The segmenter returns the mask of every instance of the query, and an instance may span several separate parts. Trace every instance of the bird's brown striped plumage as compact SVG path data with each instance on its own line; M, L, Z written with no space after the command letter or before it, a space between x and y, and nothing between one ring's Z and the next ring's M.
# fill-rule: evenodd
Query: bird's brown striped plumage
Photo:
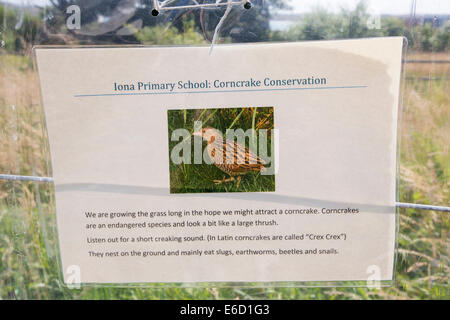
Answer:
M203 128L201 132L197 132L193 134L201 137L208 142L207 149L208 154L211 159L213 164L223 171L231 176L239 176L254 171L260 172L266 170L265 166L265 161L259 157L253 152L243 145L235 141L224 139L220 133L215 128Z

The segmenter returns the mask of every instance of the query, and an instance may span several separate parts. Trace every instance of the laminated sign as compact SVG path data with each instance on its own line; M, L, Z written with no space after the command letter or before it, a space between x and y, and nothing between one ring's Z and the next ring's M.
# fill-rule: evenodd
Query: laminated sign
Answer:
M394 37L358 40L216 46L210 55L209 47L38 47L35 51L47 124L55 185L58 232L64 280L70 283L75 269L80 283L211 282L272 282L392 280L396 233L396 149L398 108L403 38Z

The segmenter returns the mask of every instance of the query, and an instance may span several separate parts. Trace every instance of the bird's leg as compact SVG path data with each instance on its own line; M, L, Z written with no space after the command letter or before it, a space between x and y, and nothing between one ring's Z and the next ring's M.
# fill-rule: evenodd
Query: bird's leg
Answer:
M238 176L237 179L236 189L239 189L239 187L242 177L240 176Z
M231 177L227 179L224 176L222 180L213 180L215 184L218 184L216 185L228 182L230 182L234 181L234 177Z

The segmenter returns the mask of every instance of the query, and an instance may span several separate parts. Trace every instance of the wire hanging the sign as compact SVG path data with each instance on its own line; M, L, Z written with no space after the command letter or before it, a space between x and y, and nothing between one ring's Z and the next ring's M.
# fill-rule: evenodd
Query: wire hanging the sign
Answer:
M237 1L229 0L207 0L200 4L197 0L187 0L183 1L177 0L154 0L154 8L152 11L152 15L157 16L160 12L174 10L186 9L209 8L218 8L226 6L236 6L243 5L245 9L251 9L251 2L248 0L235 0Z
M221 28L224 22L230 13L233 6L238 6L242 5L246 9L250 9L252 5L249 0L206 0L202 3L200 3L196 0L187 0L183 1L177 0L154 0L154 8L152 11L152 16L158 16L160 12L173 10L192 9L211 9L225 7L226 5L226 10L218 23L215 29L213 37L211 43L209 54L211 54Z

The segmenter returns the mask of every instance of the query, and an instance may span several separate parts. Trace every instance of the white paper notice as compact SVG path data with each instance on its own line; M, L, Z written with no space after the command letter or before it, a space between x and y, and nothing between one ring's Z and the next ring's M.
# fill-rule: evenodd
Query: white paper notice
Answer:
M379 280L391 280L393 276L395 237L396 151L397 119L403 38L380 38L374 39L275 44L224 45L215 47L210 56L208 47L36 48L36 54L50 143L56 194L56 210L64 280L68 282L75 265L82 283L329 281L366 280L375 273Z

